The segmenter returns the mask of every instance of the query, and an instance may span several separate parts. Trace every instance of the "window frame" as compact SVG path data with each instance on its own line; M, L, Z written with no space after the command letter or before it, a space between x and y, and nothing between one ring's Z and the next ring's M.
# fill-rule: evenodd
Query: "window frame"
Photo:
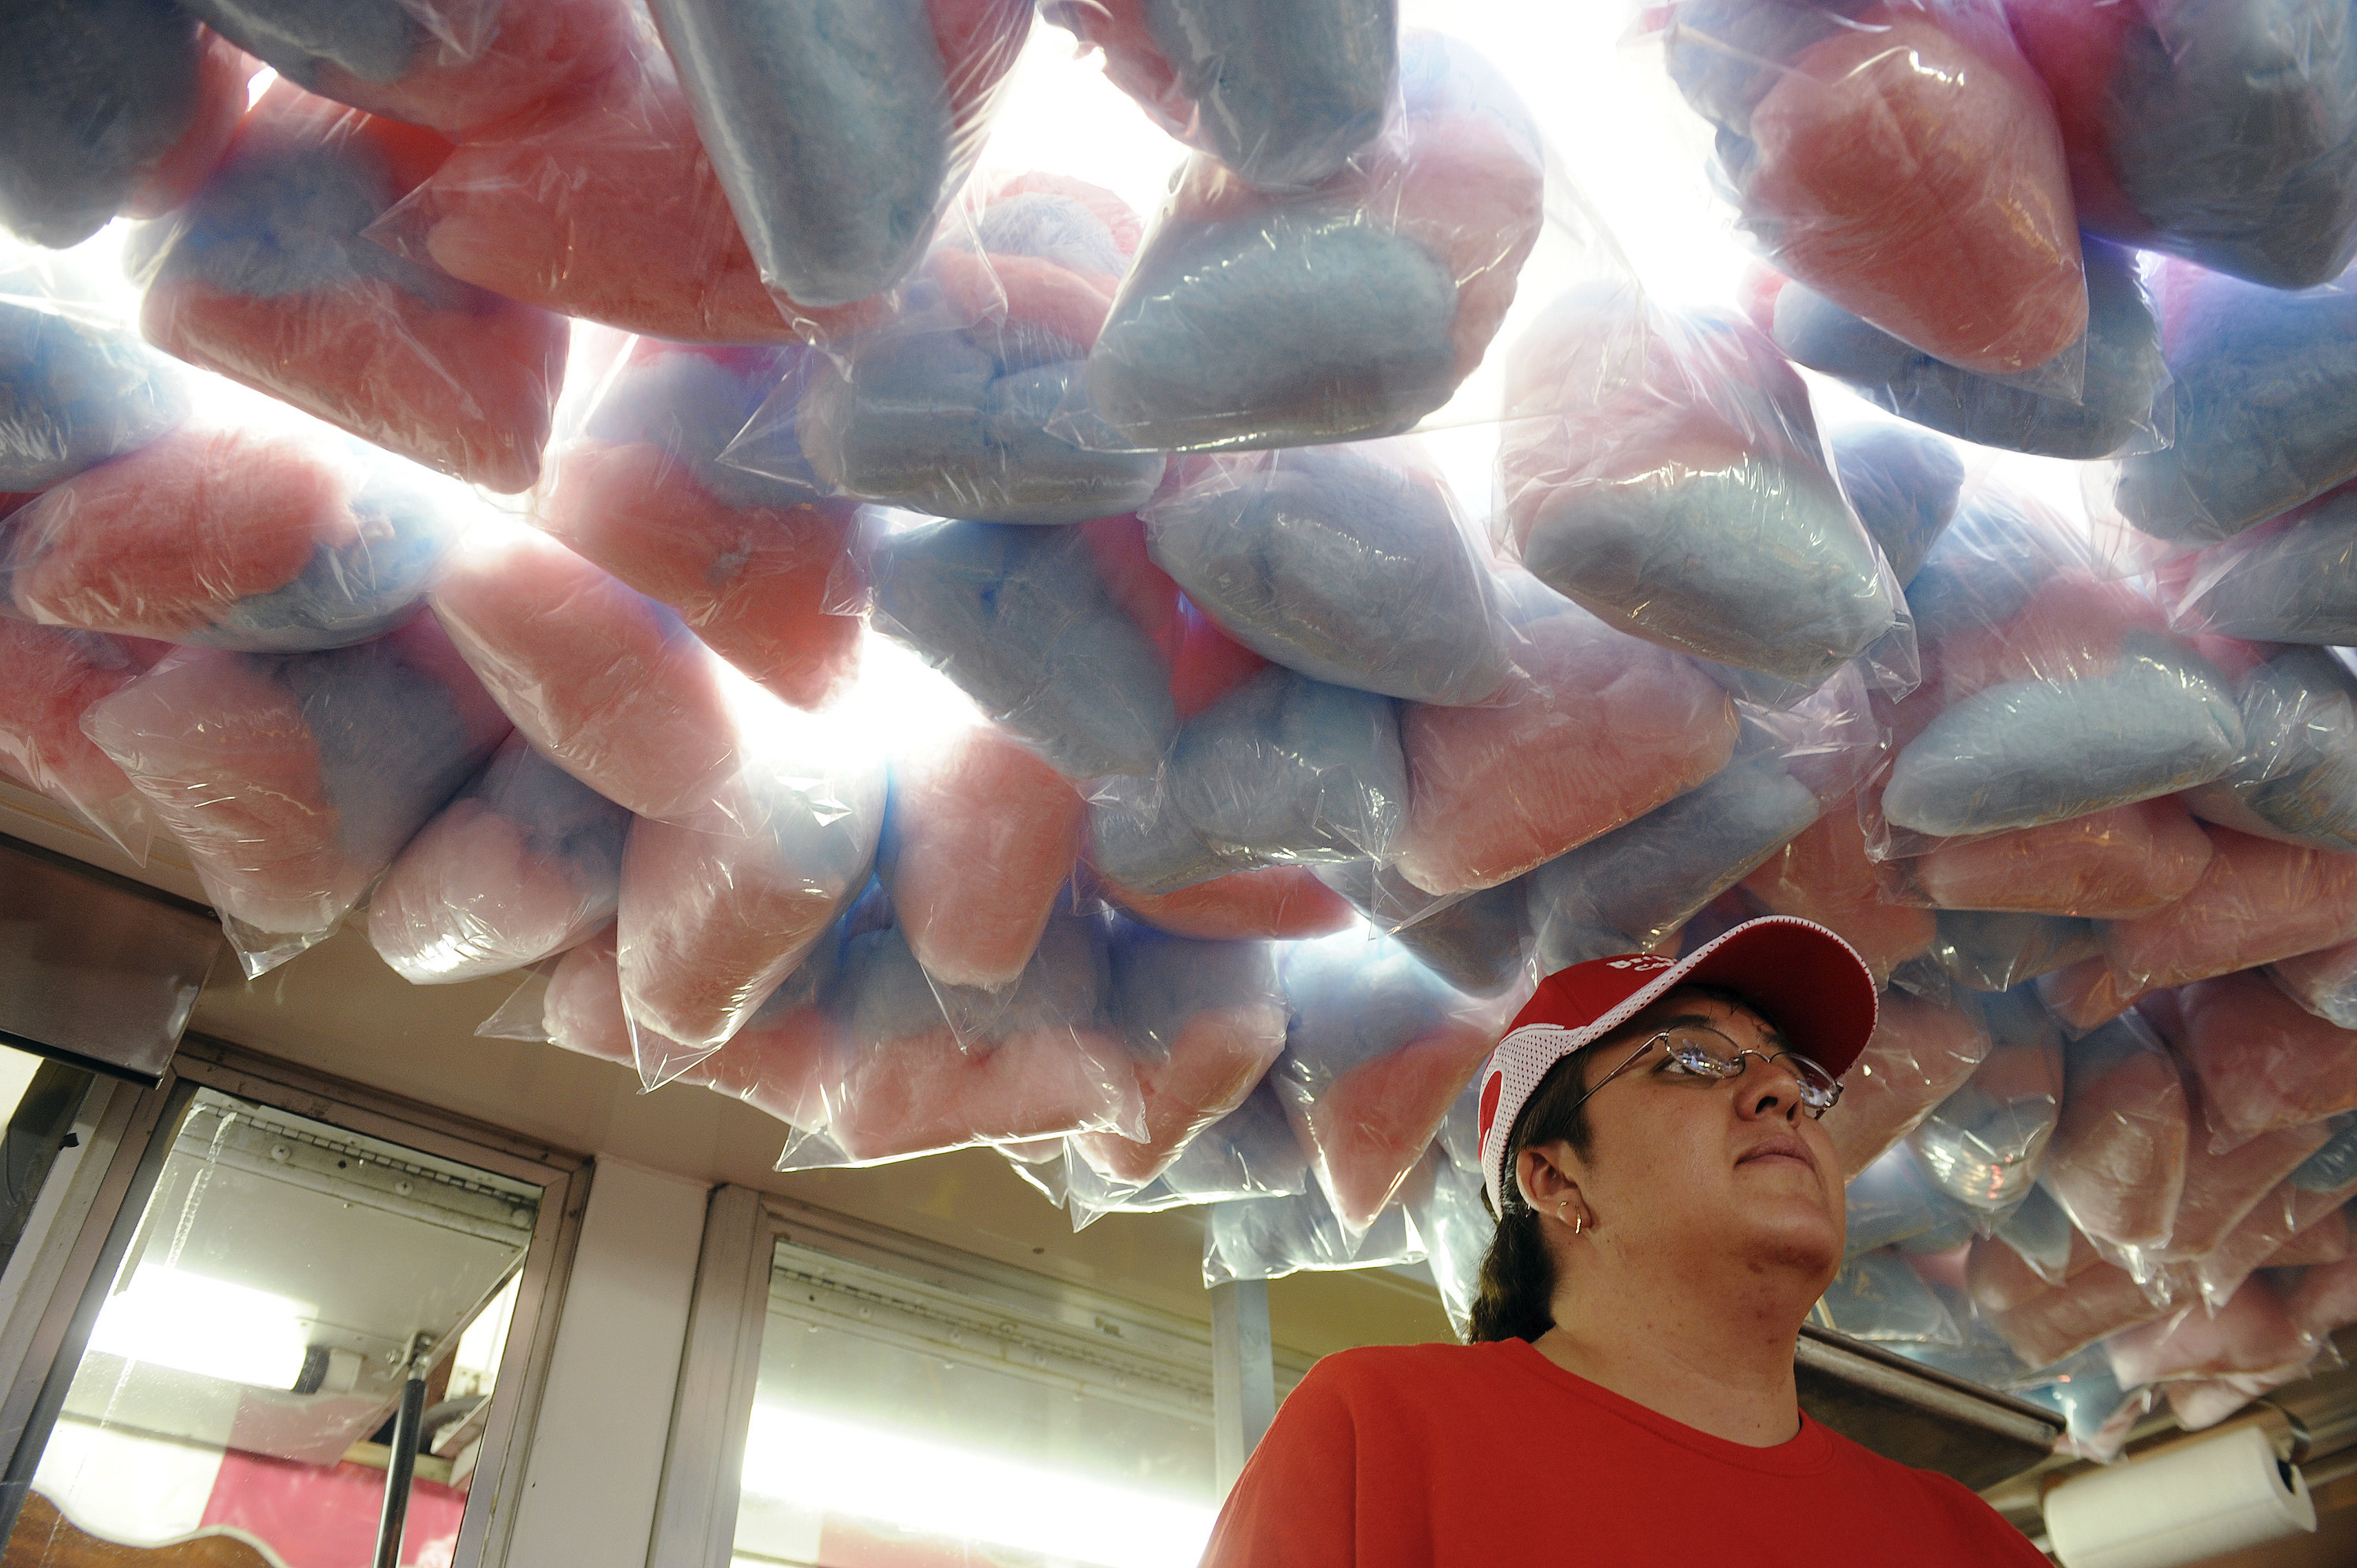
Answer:
M501 1350L500 1373L476 1464L451 1568L492 1568L504 1563L593 1170L587 1158L444 1110L270 1058L222 1040L193 1034L186 1037L162 1082L151 1090L101 1078L75 1126L90 1125L72 1171L51 1176L60 1196L53 1206L48 1187L17 1252L28 1264L0 1277L0 1450L10 1456L0 1527L11 1527L97 1315L151 1195L188 1103L200 1086L542 1187L543 1196L523 1257L516 1305Z

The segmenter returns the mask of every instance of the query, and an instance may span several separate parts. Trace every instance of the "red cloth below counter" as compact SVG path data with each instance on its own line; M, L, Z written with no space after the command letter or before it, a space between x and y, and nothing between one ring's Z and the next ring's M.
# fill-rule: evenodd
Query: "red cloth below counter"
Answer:
M1598 1563L1630 1568L1739 1562L1750 1568L1842 1568L1906 1563L1911 1568L2040 1568L2047 1559L1956 1481L1890 1462L1804 1418L1798 1436L1775 1447L1751 1448L1685 1426L1559 1369L1523 1340L1464 1347L1429 1345L1352 1349L1322 1359L1287 1398L1228 1498L1203 1561L1204 1568L1483 1568L1501 1563Z

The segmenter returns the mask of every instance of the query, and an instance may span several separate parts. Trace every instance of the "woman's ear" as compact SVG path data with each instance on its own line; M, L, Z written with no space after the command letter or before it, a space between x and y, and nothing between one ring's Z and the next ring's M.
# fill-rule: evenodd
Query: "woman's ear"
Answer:
M1552 1218L1570 1208L1585 1209L1577 1179L1570 1174L1570 1150L1566 1142L1559 1140L1544 1144L1527 1145L1518 1152L1513 1176L1523 1200L1541 1216Z

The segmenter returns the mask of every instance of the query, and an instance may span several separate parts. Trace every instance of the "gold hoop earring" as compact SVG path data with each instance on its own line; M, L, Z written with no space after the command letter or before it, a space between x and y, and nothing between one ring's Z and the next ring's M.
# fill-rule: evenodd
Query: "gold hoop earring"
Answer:
M1583 1234L1585 1224L1585 1215L1573 1219L1573 1230L1576 1238Z

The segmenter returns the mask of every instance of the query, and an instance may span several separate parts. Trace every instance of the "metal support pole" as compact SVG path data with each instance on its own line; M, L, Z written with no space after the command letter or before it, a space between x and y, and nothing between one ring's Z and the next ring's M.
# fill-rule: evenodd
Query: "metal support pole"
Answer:
M397 1568L411 1493L427 1385L425 1364L414 1354L397 1408L391 1442L391 1452L373 1559L373 1568Z
M1274 1367L1265 1281L1231 1281L1211 1287L1212 1311L1215 1453L1219 1484L1222 1494L1231 1487L1275 1416Z

